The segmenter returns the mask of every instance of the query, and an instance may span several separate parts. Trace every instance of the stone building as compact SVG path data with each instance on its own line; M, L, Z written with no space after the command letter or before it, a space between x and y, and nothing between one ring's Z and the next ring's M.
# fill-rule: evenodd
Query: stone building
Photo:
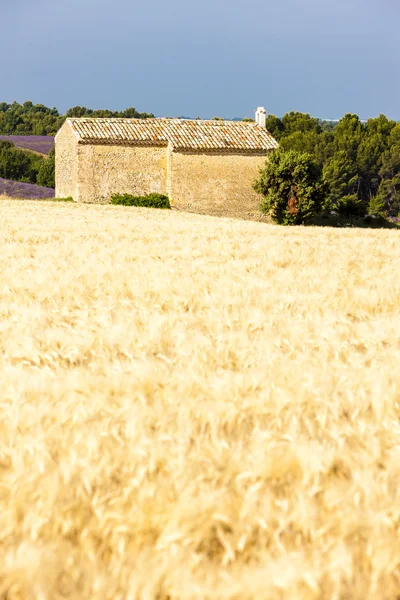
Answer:
M114 193L129 193L140 195L155 192L168 194L172 206L185 210L215 214L231 214L257 211L261 198L252 190L252 185L265 161L268 153L279 145L266 129L266 110L260 107L256 112L256 122L242 122L211 120L191 120L158 118L146 119L131 119L71 118L66 120L55 139L56 157L56 197L71 197L78 202L107 203Z

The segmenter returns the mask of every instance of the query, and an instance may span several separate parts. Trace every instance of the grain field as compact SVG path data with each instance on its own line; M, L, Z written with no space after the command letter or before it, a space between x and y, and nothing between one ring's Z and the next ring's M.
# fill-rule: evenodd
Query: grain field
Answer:
M371 600L396 600L400 593L400 232L389 230L310 228L282 228L267 224L137 208L2 200L0 226L0 404L0 600Z

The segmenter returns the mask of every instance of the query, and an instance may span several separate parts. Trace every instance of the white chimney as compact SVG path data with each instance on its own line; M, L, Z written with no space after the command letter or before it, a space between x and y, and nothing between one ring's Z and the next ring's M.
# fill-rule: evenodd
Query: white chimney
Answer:
M261 127L266 128L266 111L264 107L258 107L255 112L255 118L256 124L260 126Z

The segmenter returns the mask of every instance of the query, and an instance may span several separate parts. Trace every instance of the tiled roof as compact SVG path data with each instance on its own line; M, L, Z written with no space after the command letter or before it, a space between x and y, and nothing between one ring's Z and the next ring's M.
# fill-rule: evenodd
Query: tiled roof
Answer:
M78 143L85 144L137 144L166 145L171 144L173 150L211 151L216 150L244 152L263 152L277 148L278 144L268 131L252 122L242 122L211 120L192 120L157 118L143 119L124 119L116 118L112 119L96 118L72 118L67 120L78 139Z

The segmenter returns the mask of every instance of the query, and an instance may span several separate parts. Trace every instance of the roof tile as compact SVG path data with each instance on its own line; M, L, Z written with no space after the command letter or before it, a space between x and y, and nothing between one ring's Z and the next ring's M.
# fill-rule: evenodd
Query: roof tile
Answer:
M191 120L158 118L144 119L130 119L72 118L67 120L78 138L78 143L85 144L147 144L166 145L171 144L173 150L225 150L243 152L262 152L278 148L277 142L267 130L252 122L221 121L213 120Z

